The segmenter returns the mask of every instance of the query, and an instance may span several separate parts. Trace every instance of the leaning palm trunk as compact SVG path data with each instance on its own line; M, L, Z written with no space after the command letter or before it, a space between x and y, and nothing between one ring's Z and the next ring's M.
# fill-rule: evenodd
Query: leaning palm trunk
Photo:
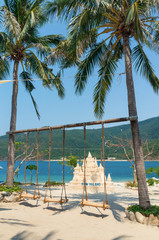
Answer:
M17 107L17 103L18 85L18 70L19 62L17 61L14 62L13 77L13 85L12 102L11 116L10 125L10 132L15 131L16 129L16 125ZM7 171L7 178L6 182L7 186L13 186L14 172L14 145L15 137L13 134L9 134L8 152L8 156Z
M145 167L144 162L142 147L140 138L138 121L137 116L137 112L136 105L134 87L133 79L132 74L132 69L131 56L129 42L129 37L126 33L124 36L123 34L123 43L125 59L126 76L126 80L128 95L128 102L129 116L132 117L136 117L132 122L131 120L131 128L133 143L135 159L136 169L137 178L138 184L139 204L141 207L145 208L145 209L150 207L150 203L146 181Z

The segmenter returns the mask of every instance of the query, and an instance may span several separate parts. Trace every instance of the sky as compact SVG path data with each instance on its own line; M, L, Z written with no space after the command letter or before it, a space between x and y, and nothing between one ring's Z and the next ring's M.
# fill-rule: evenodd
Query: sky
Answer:
M98 120L95 116L92 101L93 103L93 90L98 78L96 69L90 78L84 92L81 96L75 95L74 82L74 76L76 72L77 68L71 68L64 71L62 78L65 89L65 99L60 99L55 88L51 91L42 87L41 81L36 81L35 84L36 89L33 91L33 95L38 105L38 109L41 117L38 121L31 99L29 95L25 90L21 82L19 85L18 101L17 122L16 130L22 129L37 128L48 126L63 125L63 124L83 122ZM124 74L120 76L118 74L125 72L124 60L122 60L119 64L118 68L114 77L112 87L106 99L105 108L105 112L102 118L103 120L128 116L127 89L126 88L126 79ZM159 95L155 94L148 81L133 70L136 99L139 121L154 117L159 116ZM1 115L0 120L0 135L4 135L9 130L11 110L12 83L6 83L4 84L0 84L0 111ZM42 27L40 31L41 35L52 34L62 34L66 36L66 23L60 23L55 19L49 23ZM147 50L146 52L151 62L157 76L159 77L159 72L158 68L159 64L159 55ZM12 79L12 67L10 70L10 75L5 79ZM59 69L53 66L54 73ZM113 127L114 125L108 125Z

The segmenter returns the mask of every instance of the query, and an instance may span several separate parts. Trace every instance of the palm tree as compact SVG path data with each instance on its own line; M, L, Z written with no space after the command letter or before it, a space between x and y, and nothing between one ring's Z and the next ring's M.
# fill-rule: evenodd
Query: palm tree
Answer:
M4 77L9 73L10 63L13 63L13 83L12 102L11 109L10 132L12 133L16 128L17 106L18 85L19 85L18 79L19 67L21 66L20 78L26 89L29 93L36 111L37 116L40 117L37 107L36 103L31 92L35 89L32 78L32 75L36 76L41 79L44 87L51 89L54 87L56 88L60 97L64 97L64 89L62 83L60 79L60 74L54 75L51 68L50 69L46 63L42 61L49 52L52 51L52 47L57 45L62 38L58 35L40 36L39 29L47 20L43 13L42 8L43 0L4 0L4 6L1 7L1 15L2 23L4 23L4 32L0 32L0 79L4 79ZM8 153L7 178L7 186L13 186L14 170L14 134L9 134Z
M146 181L143 154L140 137L137 113L134 87L132 71L132 61L133 59L135 69L144 77L149 81L153 88L154 92L158 93L159 85L159 81L155 74L150 62L146 55L143 47L147 46L152 49L154 45L154 36L156 32L158 23L157 18L152 15L153 9L149 0L139 0L135 1L131 0L120 0L116 1L102 0L98 1L96 0L84 1L80 0L74 1L60 0L62 1L54 1L54 3L48 3L49 8L46 6L49 15L56 13L67 18L72 17L69 26L69 32L68 39L58 46L57 51L58 56L62 48L62 44L67 46L66 50L67 60L64 59L64 55L61 54L62 64L63 67L67 67L76 62L78 65L78 71L75 77L75 91L80 94L82 93L87 83L88 78L94 70L95 65L99 66L98 74L99 78L93 93L94 112L100 118L104 112L104 105L106 96L110 89L112 84L113 76L117 68L119 60L124 56L125 62L125 67L128 101L128 106L130 119L134 150L138 184L139 205L145 209L150 207L150 203ZM74 57L69 59L67 52L71 52ZM50 59L56 57L55 51L50 57ZM80 60L81 55L83 57L81 61ZM154 5L157 1L153 1Z

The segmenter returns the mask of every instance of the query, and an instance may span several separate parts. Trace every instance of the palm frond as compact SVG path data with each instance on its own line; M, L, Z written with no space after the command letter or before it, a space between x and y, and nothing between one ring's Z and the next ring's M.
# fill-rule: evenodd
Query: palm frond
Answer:
M4 54L12 52L13 47L14 43L12 39L4 32L0 32L0 54Z
M36 112L38 118L40 119L40 113L39 115L37 104L32 94L32 92L35 88L32 82L32 79L31 74L25 71L23 71L22 73L21 71L20 78L22 80L24 80L22 82L25 87L26 91L28 92L30 96Z
M51 84L50 82L49 87L53 88L55 87L58 92L58 96L61 98L63 98L65 95L65 90L63 84L61 80L61 73L59 72L58 71L57 75L55 75L52 73L52 69L51 69L47 67L46 69L45 67L45 70L47 73L49 77Z
M151 65L149 60L146 55L141 45L139 44L135 47L134 47L132 55L132 58L134 62L135 69L138 71L140 70L140 74L146 78L149 81L153 88L154 92L158 93L159 87L159 80L156 75L155 76L154 70Z
M0 56L0 80L3 80L9 73L9 66L10 68L9 63L5 58L1 58Z
M33 51L30 50L29 53L27 53L25 61L25 66L28 71L34 74L35 74L44 81L46 81L49 85L50 83L50 81L47 74L44 69L43 64Z
M4 17L5 29L7 29L7 30L9 34L14 36L16 40L17 40L21 32L21 27L19 23L13 13L9 11L6 7L2 7L4 8L2 9L4 13L3 16Z
M90 76L94 69L95 65L99 63L100 60L102 55L106 49L105 45L102 43L101 43L96 46L90 52L83 61L79 64L78 69L78 71L75 77L75 92L81 94L82 94L83 91L87 83L88 77Z
M99 81L98 81L94 90L93 97L94 111L95 115L99 118L103 115L106 96L109 91L110 90L114 74L117 67L117 59L114 59L114 57L112 54L110 57L101 63L101 67L99 70Z

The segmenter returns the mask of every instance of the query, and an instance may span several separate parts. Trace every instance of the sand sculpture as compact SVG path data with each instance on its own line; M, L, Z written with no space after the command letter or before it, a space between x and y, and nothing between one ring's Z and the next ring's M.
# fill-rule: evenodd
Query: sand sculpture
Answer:
M87 190L93 192L102 192L104 189L104 178L106 178L104 175L104 169L102 165L98 166L97 161L95 157L92 157L91 153L89 152L88 156L86 159L86 180ZM82 166L79 165L79 164L74 168L73 179L69 184L69 187L72 189L82 190L84 179L84 162ZM111 182L111 177L109 172L106 182L106 185L107 191L112 192L114 191L114 186L112 180Z

